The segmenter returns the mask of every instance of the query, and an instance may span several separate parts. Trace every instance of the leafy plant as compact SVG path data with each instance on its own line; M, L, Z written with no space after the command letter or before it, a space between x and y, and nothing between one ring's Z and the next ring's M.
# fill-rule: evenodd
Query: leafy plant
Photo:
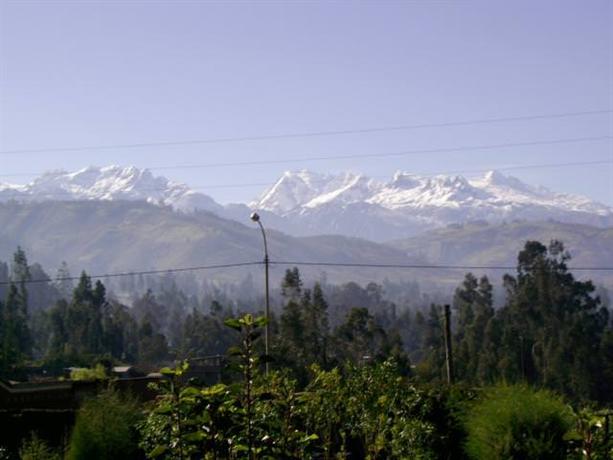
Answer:
M594 411L587 408L583 408L575 413L575 426L565 437L571 444L571 452L578 458L588 460L604 460L613 458L613 428L610 421L613 417L613 411Z
M67 459L72 460L90 459L94 458L102 460L107 459L117 460L134 458L137 448L135 433L133 428L140 417L140 413L135 402L129 399L120 397L118 393L111 389L107 389L94 398L85 401L78 413L76 422L71 436Z
M318 437L301 431L303 425L300 399L296 390L296 382L277 372L264 377L259 370L260 359L256 354L254 345L266 320L246 315L241 318L226 319L226 325L241 333L241 346L230 350L236 369L242 377L241 382L231 385L220 384L210 387L200 387L194 384L185 384L183 376L188 368L186 362L173 369L166 368L161 371L168 379L157 387L161 394L146 419L140 426L142 439L141 446L150 458L183 459L199 456L207 459L226 458L308 458L309 447Z
M60 460L61 456L60 453L51 448L44 439L39 438L36 433L31 433L30 437L25 439L22 443L22 445L19 451L19 458L22 460Z
M545 390L534 390L524 385L501 385L489 388L484 397L473 406L466 419L466 427L468 434L466 449L471 458L484 460L514 458L548 460L557 460L565 457L566 449L565 435L572 425L572 413L560 398Z
M98 364L93 368L79 368L71 370L70 375L71 380L81 381L85 381L104 380L108 378L106 372L105 368L102 364Z

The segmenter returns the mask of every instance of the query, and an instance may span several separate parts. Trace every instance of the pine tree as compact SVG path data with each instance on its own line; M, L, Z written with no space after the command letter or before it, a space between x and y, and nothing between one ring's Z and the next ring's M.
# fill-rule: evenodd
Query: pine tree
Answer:
M26 315L27 311L23 306L24 296L27 300L27 295L12 282L9 286L6 302L0 305L1 340L0 347L0 372L7 374L14 368L20 365L31 356L31 339Z
M138 333L139 337L138 354L140 363L152 365L158 365L166 360L169 354L167 342L165 336L158 331L154 326L152 319L148 313L143 319L139 327Z
M475 316L474 310L478 295L477 288L479 283L472 273L467 273L461 286L456 290L454 298L453 307L455 311L456 324L454 338L454 351L455 359L454 366L457 378L467 380L472 379L471 366L472 341L471 332Z
M315 283L313 288L312 301L307 314L309 318L307 324L311 324L309 343L311 344L313 357L315 362L325 367L328 362L329 322L328 317L328 305L325 299L320 283Z
M282 283L282 295L286 298L295 301L299 299L302 291L302 285L303 285L298 268L295 267L291 269L287 269Z
M443 327L441 319L442 311L440 305L431 304L427 318L424 323L423 342L424 358L420 366L420 370L424 377L429 380L442 380L444 376L444 369L445 357L444 342Z
M58 290L61 297L65 299L69 299L74 288L69 269L67 263L63 260L60 266L57 271L55 281L55 285Z
M352 308L346 318L345 322L336 329L334 335L335 347L338 351L337 360L341 362L348 360L357 363L382 360L387 358L386 351L389 350L386 331L376 322L374 317L369 312L367 308Z

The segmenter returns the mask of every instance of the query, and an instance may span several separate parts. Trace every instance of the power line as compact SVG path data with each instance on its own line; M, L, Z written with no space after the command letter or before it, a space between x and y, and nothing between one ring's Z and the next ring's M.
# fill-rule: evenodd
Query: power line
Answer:
M483 173L493 170L500 171L505 171L529 169L549 168L583 166L613 164L613 159L606 159L604 160L586 161L562 163L545 163L513 166L484 169L449 170L430 173L412 173L411 175L423 177L433 177L439 175L460 174ZM268 182L259 182L257 183L215 184L211 185L187 186L188 190L200 190L230 188L238 189L242 188L259 187L272 187L275 183ZM65 189L61 191L55 191L45 192L43 196L62 196L71 195L74 193ZM15 190L13 194L3 192L11 190L11 189L0 190L0 197L14 196L17 197L24 196L23 193L28 193ZM166 190L169 188L142 188L138 191L153 192ZM386 179L390 176L369 176L369 178L376 179ZM319 183L325 183L327 180L313 180L310 182Z
M515 270L517 266L509 266L495 265L491 266L483 265L458 265L436 264L387 264L365 263L335 262L289 261L277 261L271 260L270 265L297 266L343 267L347 268L406 269L441 270ZM154 270L122 272L116 272L88 276L93 279L97 279L145 275L153 275L169 273L186 272L216 269L234 268L241 267L263 265L263 261L255 261L251 262L247 262L212 265ZM78 281L81 276L72 276L53 279L45 278L27 280L23 281L24 284L43 283L47 283L63 281ZM604 266L602 267L568 267L568 271L613 271L613 266ZM0 286L5 286L13 283L18 284L22 282L3 281L5 282L0 282Z
M485 150L546 145L552 145L568 143L576 143L605 140L613 139L613 136L595 136L591 137L584 137L514 143L508 143L442 148L409 150L396 152L382 153L339 155L312 157L307 157L292 159L266 160L259 160L240 162L214 163L205 164L175 165L155 167L149 169L154 170L189 169L198 168L208 168L238 166L248 166L272 164L281 164L313 161L344 160L363 158L376 158L413 155L422 154L445 153L479 150Z
M378 158L424 154L447 153L480 150L487 150L522 147L526 147L546 145L556 145L568 143L577 143L608 140L613 139L613 136L598 136L558 139L538 141L533 141L514 143L506 143L427 149L408 150L396 152L342 155L336 155L313 157L306 157L290 159L260 160L237 162L211 163L205 164L193 164L158 166L149 167L148 170L163 170L198 169L241 166L249 166L275 164L282 164L332 160L346 160L362 158ZM0 174L0 177L32 176L44 174L44 172L31 173Z
M93 151L123 149L134 149L150 147L179 146L211 144L287 139L373 133L431 128L452 127L534 120L549 119L556 119L590 115L599 115L613 113L612 109L587 111L505 117L434 123L425 123L417 124L342 130L332 130L252 136L214 138L198 140L169 141L100 145L27 149L20 149L0 151L0 155L25 154L59 152Z
M272 265L316 266L331 267L366 268L385 268L408 269L434 269L457 270L515 270L517 266L503 266L499 265L495 266L475 265L454 265L412 264L383 264L361 263L324 262L285 261L271 261ZM568 267L568 271L613 271L613 267Z
M260 265L264 263L260 261L257 262L247 262L213 265L199 266L153 270L108 273L95 275L87 275L92 279L98 279L120 277L143 275L153 275L171 273L197 271L215 269L221 269ZM24 280L23 283L26 284L51 282L72 281L76 281L80 280L81 276L73 276L69 277L61 277L53 279L47 278ZM22 282L3 281L5 282L0 282L0 286L4 286L12 284L19 284Z

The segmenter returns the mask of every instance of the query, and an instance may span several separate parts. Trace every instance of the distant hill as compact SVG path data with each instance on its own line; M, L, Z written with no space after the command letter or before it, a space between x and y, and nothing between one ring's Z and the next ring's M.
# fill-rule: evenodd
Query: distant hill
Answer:
M179 213L170 208L140 202L118 201L50 201L42 203L0 203L0 260L8 260L18 244L23 247L31 260L41 263L52 275L63 259L68 263L73 272L84 269L91 273L100 273L185 267L263 260L262 236L256 225L249 227L231 220L221 218L211 212ZM270 258L277 261L322 261L352 263L366 263L405 264L411 262L401 250L360 239L337 236L324 236L295 238L270 229L268 233ZM386 277L400 279L403 275L392 270L361 269L357 270L309 267L302 269L313 278L321 277L324 270L330 281L366 281ZM235 281L250 272L262 275L261 266L253 269L233 269L199 272L208 278ZM273 277L278 280L287 266L275 266L272 270Z
M66 261L74 274L84 269L93 274L130 271L153 270L263 260L262 238L258 228L220 217L210 212L180 213L170 207L130 201L50 201L41 203L0 203L0 260L8 260L19 244L25 249L31 261L39 262L52 276L62 261ZM395 241L385 245L362 239L339 236L292 237L273 230L268 231L271 261L366 263L385 264L515 265L517 253L528 238L547 242L554 237L563 240L575 258L570 265L612 266L613 256L613 230L573 224L515 222L495 225L476 223L434 230L416 237ZM418 281L423 290L441 287L448 291L460 283L465 270L414 269L300 266L306 280L325 279L331 282ZM236 282L243 280L250 274L257 281L263 276L262 266L193 272L202 279ZM613 273L602 272L584 274L613 287ZM273 265L271 271L273 282L276 287L287 266ZM499 280L503 272L491 271L492 280Z
M523 222L519 221L492 225L485 222L478 222L462 225L455 225L435 230L410 238L393 241L387 244L391 247L403 250L409 258L426 261L436 261L441 264L494 265L515 265L518 252L527 240L537 240L546 244L553 239L561 240L572 256L569 266L593 267L598 266L613 266L613 227L601 228L584 225L555 222ZM613 288L613 272L583 272L576 275L591 278Z

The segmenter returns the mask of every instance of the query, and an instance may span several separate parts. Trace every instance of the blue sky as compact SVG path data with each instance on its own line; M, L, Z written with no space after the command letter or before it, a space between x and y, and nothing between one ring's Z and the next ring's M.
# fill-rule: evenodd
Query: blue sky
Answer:
M268 135L613 109L613 2L605 0L577 1L490 1L266 2L26 1L0 3L0 151L141 143ZM339 155L364 154L613 135L613 116L603 114L557 119L323 137L95 151L0 154L0 181L26 182L36 173L51 169L75 169L90 165L120 164L152 167ZM323 172L354 171L377 177L390 176L397 169L420 173L489 169L521 165L613 159L612 140L439 154L215 168L160 169L159 173L195 186L222 202L251 200L263 187L216 188L221 185L272 182L286 169L310 169ZM593 165L514 171L516 177L560 191L580 193L613 206L613 165Z

